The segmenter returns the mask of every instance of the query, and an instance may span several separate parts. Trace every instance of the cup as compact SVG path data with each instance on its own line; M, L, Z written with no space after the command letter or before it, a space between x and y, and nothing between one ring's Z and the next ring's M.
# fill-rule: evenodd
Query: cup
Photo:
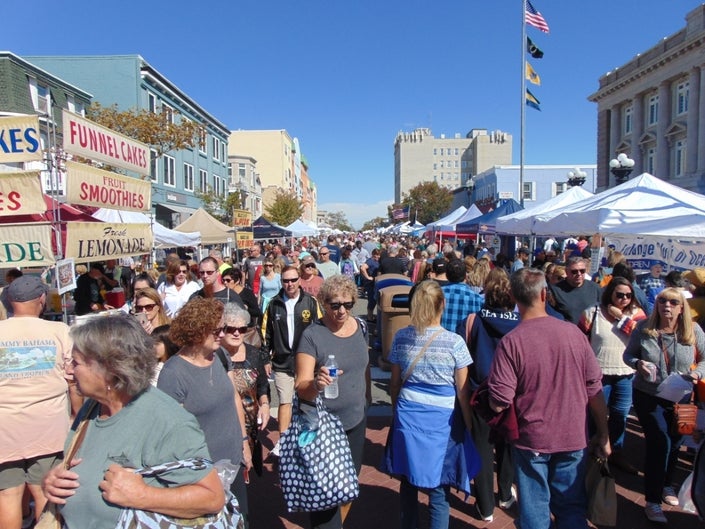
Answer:
M643 364L647 369L649 371L649 375L645 377L645 380L652 383L656 383L658 379L658 368L653 362L644 361Z

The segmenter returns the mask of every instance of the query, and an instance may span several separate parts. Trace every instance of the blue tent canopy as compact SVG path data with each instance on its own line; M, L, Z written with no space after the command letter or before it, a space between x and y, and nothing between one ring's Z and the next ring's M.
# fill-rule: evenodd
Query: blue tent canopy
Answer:
M261 216L252 223L253 232L253 236L255 240L260 239L272 239L283 238L292 236L292 232L267 220L262 216Z
M512 199L507 199L502 201L495 209L481 216L456 225L456 234L495 234L496 220L501 217L524 209L519 203Z

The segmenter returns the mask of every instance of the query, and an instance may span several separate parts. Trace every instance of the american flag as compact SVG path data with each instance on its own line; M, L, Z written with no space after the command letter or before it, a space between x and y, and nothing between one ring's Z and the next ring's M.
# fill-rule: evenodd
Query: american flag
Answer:
M405 206L407 207L393 209L392 213L394 221L395 220L400 220L408 217L409 216L410 206Z
M546 21L542 15L535 9L530 0L526 0L526 11L525 15L526 19L526 23L536 28L545 33L549 33L549 27Z

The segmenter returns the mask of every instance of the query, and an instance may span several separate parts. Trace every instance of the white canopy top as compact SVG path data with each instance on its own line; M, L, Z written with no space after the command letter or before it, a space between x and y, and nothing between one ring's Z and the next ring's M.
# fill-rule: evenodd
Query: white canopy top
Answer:
M200 232L194 232L184 233L169 229L154 221L144 213L132 211L121 211L103 208L99 208L92 216L97 219L105 222L122 223L144 223L151 224L154 237L154 245L158 248L188 247L197 246L201 243L201 236Z
M461 205L455 210L450 213L444 217L433 223L426 224L426 229L439 229L439 226L452 223L461 216L467 211L466 207Z
M471 206L459 217L449 222L443 223L442 224L440 220L437 224L436 229L442 231L455 231L457 224L464 222L469 221L481 216L483 213L475 204L471 204Z

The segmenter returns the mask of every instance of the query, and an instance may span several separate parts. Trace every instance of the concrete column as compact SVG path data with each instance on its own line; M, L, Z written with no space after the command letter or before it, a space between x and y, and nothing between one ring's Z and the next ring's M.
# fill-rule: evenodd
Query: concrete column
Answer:
M695 67L690 71L689 80L689 91L687 121L686 158L686 163L685 174L690 175L695 174L697 168L699 157L698 149L699 127L700 105L699 107L700 82L701 68Z
M697 174L705 174L705 119L699 119L698 122L697 149ZM700 114L705 111L705 65L701 65L700 70L700 80L697 92L698 102L697 112L693 114L698 119ZM691 96L694 92L693 88L691 85ZM690 130L688 132L690 136Z
M617 147L620 144L622 135L620 104L615 104L610 109L610 135L609 142L610 156L614 158Z
M656 142L656 172L655 176L661 179L670 179L670 155L666 132L671 123L671 106L670 81L664 81L659 86L658 91L659 101L658 120L656 128L657 139Z
M644 130L644 101L643 94L636 94L633 99L632 105L633 107L632 115L633 119L632 136L632 150L630 156L634 161L635 163L632 175L638 176L644 172L643 157L641 146L639 142Z

